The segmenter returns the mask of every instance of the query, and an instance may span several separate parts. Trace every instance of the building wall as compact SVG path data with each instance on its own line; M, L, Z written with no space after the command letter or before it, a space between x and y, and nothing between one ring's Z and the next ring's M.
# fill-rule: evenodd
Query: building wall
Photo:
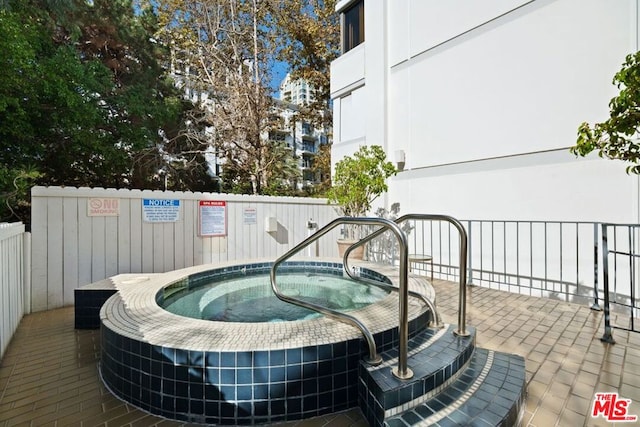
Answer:
M31 311L41 311L74 304L74 289L121 273L159 273L204 264L258 258L277 258L308 237L307 220L312 219L321 227L337 217L336 210L323 199L256 196L187 192L50 187L33 187L32 192L32 250ZM225 236L213 237L201 236L199 232L199 200L226 201L227 232ZM174 222L147 222L143 220L142 199L180 199L178 220ZM118 216L88 216L88 203L95 198L112 198L118 200L119 212ZM336 241L340 233L336 230L323 237L316 249L318 256L338 256ZM277 220L276 231L267 232L265 220L268 216ZM245 208L254 208L256 213L255 221L245 221ZM309 255L307 249L300 255Z
M627 54L638 50L638 1L630 0L611 2L599 0L503 0L477 5L461 0L400 0L392 2L365 2L365 42L332 63L332 94L335 104L333 163L366 143L383 145L392 161L397 150L405 151L405 170L390 181L390 191L383 203L400 202L403 212L437 212L478 219L495 218L561 219L628 222L638 222L638 178L625 175L624 164L598 158L576 159L567 149L574 144L579 123L602 121L608 117L608 101L618 92L610 82Z

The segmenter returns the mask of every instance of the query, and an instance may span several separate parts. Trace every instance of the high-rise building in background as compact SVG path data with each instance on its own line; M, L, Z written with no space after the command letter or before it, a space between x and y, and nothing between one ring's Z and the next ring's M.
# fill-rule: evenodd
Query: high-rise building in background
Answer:
M320 126L316 126L301 118L300 111L301 107L308 105L314 101L314 88L305 80L301 79L293 80L288 73L281 83L278 100L275 105L282 120L282 128L271 132L270 139L285 141L298 161L298 165L301 171L302 180L296 184L298 189L317 186L330 171L321 171L314 167L316 158L322 145L330 143L329 139L330 129Z

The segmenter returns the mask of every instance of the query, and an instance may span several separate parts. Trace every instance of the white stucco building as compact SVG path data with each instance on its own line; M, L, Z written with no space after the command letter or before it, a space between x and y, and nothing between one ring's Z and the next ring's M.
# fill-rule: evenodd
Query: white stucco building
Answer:
M342 17L344 54L331 65L331 88L334 107L334 137L332 153L333 164L365 143L383 145L391 161L404 161L404 170L390 180L390 190L382 204L400 203L402 212L443 213L466 219L530 219L640 222L638 177L626 175L624 163L591 156L585 159L574 157L567 149L575 144L578 125L584 121L591 123L607 120L609 100L619 92L611 82L627 54L638 51L639 9L638 0L500 0L480 3L461 0L340 0L336 8Z

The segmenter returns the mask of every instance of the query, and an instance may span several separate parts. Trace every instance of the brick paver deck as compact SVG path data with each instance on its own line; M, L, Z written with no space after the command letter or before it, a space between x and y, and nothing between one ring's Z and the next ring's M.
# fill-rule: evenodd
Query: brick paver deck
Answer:
M602 418L594 419L589 416L595 392L618 392L621 396L632 400L629 410L630 414L640 415L640 334L614 330L615 345L603 344L599 339L603 332L602 313L591 311L587 306L514 294L478 287L470 287L468 298L468 323L478 329L478 347L520 354L526 358L528 393L523 425L540 427L559 426L600 426L613 425ZM99 356L99 331L75 330L73 307L25 315L0 365L0 427L19 426L179 426L184 424L166 420L147 414L113 397L100 382L97 367ZM457 284L435 280L437 302L445 322L455 323L457 319ZM367 426L359 410L355 409L347 412L289 424L305 426Z

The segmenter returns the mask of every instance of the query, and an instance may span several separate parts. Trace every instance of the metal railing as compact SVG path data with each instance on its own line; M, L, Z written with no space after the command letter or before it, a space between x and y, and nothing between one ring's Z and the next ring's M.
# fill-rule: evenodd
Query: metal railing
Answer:
M399 334L398 366L392 370L393 375L401 379L410 379L414 374L408 366L408 295L417 296L426 304L433 313L435 326L441 327L442 323L436 308L432 301L422 295L408 291L408 246L406 234L399 224L411 220L434 220L448 222L459 231L459 270L464 273L460 276L458 328L454 333L460 336L468 336L466 329L466 288L467 234L462 224L456 219L446 215L430 214L408 214L393 221L383 218L362 218L346 217L338 218L320 229L276 260L272 267L270 276L272 289L278 298L284 301L316 311L343 322L353 325L360 329L369 346L369 356L367 362L373 364L379 364L381 360L377 353L375 342L371 333L357 318L331 309L285 295L277 288L276 273L277 269L280 264L305 248L339 225L377 226L376 230L369 230L366 236L347 248L343 256L343 266L346 273L351 279L362 281L383 287L380 283L357 277L352 273L349 264L349 257L352 251L385 233L392 232L398 243L396 248L399 261L399 286L397 290L399 294Z
M597 269L598 265L598 224L589 222L468 220L460 220L468 237L466 282L471 284L535 296L542 296L574 302L596 302L594 287L598 285ZM432 256L434 277L446 280L460 280L459 260L460 244L453 232L457 229L446 222L435 220L419 220L411 219L408 236L410 253L426 254ZM368 259L393 264L397 261L395 254L383 245L371 244L368 249ZM426 265L416 265L412 270L426 273Z
M397 239L400 249L400 262L399 299L400 303L399 322L399 351L398 366L393 371L396 376L402 379L410 379L414 374L407 365L408 341L408 273L407 260L408 256L406 236L395 222L381 218L341 217L330 222L277 259L271 269L270 278L272 290L278 298L286 302L316 311L337 320L357 327L362 333L367 343L369 350L369 356L364 360L373 365L379 364L383 361L377 353L374 337L365 325L354 316L322 306L285 295L277 288L276 272L280 264L323 236L339 225L376 225L393 232ZM349 248L345 253L343 266L348 269L347 259L350 252Z
M611 328L640 332L640 289L640 224L605 224L593 222L501 220L461 220L468 234L467 283L500 290L588 305L594 310L605 309L605 340L612 341ZM453 237L454 228L440 221L411 220L402 227L408 231L409 252L431 255L433 262L432 273L438 278L448 280L459 279L461 275L455 259L460 245ZM397 260L394 251L385 244L377 244L368 245L367 259L394 264ZM414 272L427 274L431 264L420 264L413 267Z
M601 228L602 268L604 292L604 333L600 340L609 343L615 343L612 333L613 328L636 332L639 332L637 325L640 312L640 301L637 296L638 272L638 263L640 259L640 224L616 224L602 223ZM614 326L611 319L612 305L621 320Z
M455 333L461 336L468 336L466 329L466 287L467 255L468 249L467 242L468 240L466 231L463 225L456 219L450 216L438 214L407 214L394 220L394 222L400 225L408 221L431 221L446 222L455 227L459 234L459 271L463 272L459 276L459 298L458 321L458 328ZM370 233L364 238L357 242L345 251L345 266L350 252L357 247L374 240L384 234L386 230L379 229ZM440 317L434 305L433 310L437 326L441 324ZM432 304L430 300L427 304ZM411 227L406 230L411 230Z

